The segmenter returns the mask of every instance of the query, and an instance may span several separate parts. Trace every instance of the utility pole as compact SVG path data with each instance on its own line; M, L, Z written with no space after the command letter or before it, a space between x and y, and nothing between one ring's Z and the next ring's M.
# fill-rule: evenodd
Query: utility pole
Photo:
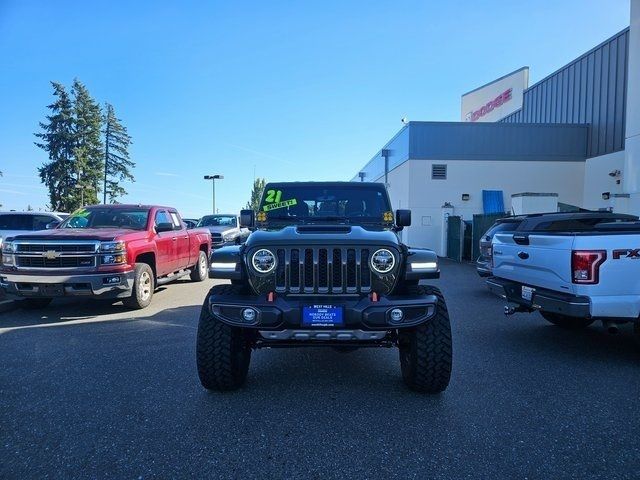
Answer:
M105 141L105 151L104 168L103 191L103 204L107 204L107 174L108 170L109 148L110 122L109 121L110 115L111 105L108 105L107 110L106 122Z
M388 149L382 149L381 154L381 155L384 159L384 182L386 187L388 187L388 185L389 162L390 150Z

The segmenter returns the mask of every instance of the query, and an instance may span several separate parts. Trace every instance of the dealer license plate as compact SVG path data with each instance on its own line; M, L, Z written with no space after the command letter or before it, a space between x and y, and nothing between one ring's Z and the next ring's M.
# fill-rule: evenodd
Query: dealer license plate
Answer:
M529 301L532 301L532 297L535 290L534 288L526 286L522 286L521 295L522 299Z
M302 313L302 326L313 327L336 327L344 325L343 314L343 309L344 308L330 305L312 305L308 306L304 306Z

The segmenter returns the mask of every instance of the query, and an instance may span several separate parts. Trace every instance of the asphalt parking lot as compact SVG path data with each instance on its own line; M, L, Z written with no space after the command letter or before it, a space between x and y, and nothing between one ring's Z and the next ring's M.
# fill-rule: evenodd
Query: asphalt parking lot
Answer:
M454 335L454 371L449 389L440 396L425 396L408 391L402 383L396 350L368 349L345 354L326 349L287 349L255 352L246 388L236 393L209 393L200 388L195 369L195 334L200 305L211 280L199 285L182 281L158 291L150 309L132 314L119 304L60 300L41 312L16 311L0 315L0 478L166 478L207 477L244 478L336 478L637 478L640 466L640 349L634 344L629 327L616 336L608 336L599 324L577 333L564 331L543 321L538 315L502 316L502 302L488 293L470 265L445 263L440 284L449 305Z

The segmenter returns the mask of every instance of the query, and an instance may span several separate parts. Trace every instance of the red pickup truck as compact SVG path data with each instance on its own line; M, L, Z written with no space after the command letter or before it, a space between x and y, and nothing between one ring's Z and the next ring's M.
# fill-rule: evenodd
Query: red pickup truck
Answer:
M0 286L7 295L24 299L22 303L26 308L41 308L47 306L55 296L88 296L100 298L121 298L126 306L137 309L144 308L150 304L154 291L157 286L187 275L195 282L207 279L212 237L207 229L187 229L175 208L168 207L135 205L95 205L78 210L57 226L49 230L19 235L5 239L2 245L2 260L0 268Z

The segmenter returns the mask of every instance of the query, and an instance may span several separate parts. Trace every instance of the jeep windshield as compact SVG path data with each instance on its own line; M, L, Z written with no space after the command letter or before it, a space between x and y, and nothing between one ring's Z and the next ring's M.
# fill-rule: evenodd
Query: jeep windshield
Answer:
M82 208L77 210L66 219L58 228L90 229L111 228L119 228L137 230L142 230L146 229L149 210L142 208L123 208L106 207L102 208Z
M284 221L288 222L313 223L317 221L353 223L370 223L383 224L383 215L391 210L388 197L382 184L369 183L364 185L360 183L350 184L346 182L339 184L310 183L278 184L268 184L265 188L259 211L266 213L267 222L273 222Z

